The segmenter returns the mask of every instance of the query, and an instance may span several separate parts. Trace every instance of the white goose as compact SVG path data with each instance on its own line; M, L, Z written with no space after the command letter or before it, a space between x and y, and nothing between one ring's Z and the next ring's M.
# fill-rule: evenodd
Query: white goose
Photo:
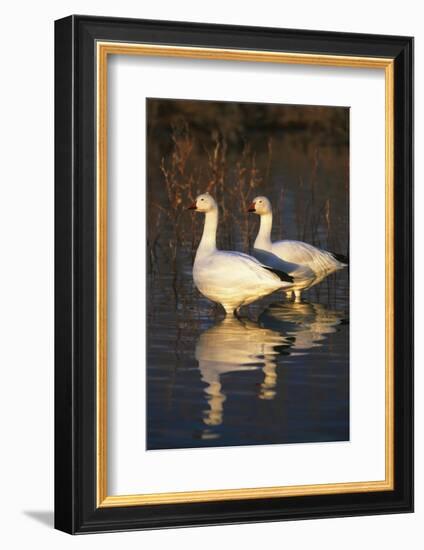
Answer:
M193 279L198 290L210 300L221 304L225 310L226 314L237 314L240 307L250 303L277 290L288 288L292 285L293 279L286 273L274 268L262 265L259 261L248 255L238 252L217 250L216 243L216 236L218 220L218 210L216 202L208 192L198 196L189 209L205 214L205 222L202 237L198 247L193 267Z
M289 299L294 292L296 302L301 300L301 292L317 284L330 274L347 266L347 259L343 256L319 249L309 244L300 241L288 240L271 242L272 216L272 208L270 200L263 196L258 196L252 202L248 209L249 212L254 212L260 216L260 228L254 244L253 255L263 263L272 267L282 269L294 277L296 284L285 292Z

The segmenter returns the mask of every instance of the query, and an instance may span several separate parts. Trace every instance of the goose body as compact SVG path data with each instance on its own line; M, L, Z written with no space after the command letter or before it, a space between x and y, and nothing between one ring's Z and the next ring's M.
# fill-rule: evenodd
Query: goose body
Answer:
M196 253L193 269L193 280L198 290L211 301L219 303L224 307L226 314L236 314L241 306L246 305L277 290L289 288L294 281L286 272L269 266L263 265L255 258L239 252L218 250L216 246L216 235L218 220L218 209L215 201L208 193L198 196L196 200L189 208L205 214L205 222L202 237Z
M286 272L295 278L295 284L287 292L288 298L294 293L297 301L301 300L301 292L317 284L330 274L347 266L347 261L344 257L318 248L307 243L293 240L271 241L272 217L272 207L270 201L266 197L260 196L255 198L249 208L249 212L254 212L260 216L260 228L254 244L253 254L266 265L279 266L287 266Z

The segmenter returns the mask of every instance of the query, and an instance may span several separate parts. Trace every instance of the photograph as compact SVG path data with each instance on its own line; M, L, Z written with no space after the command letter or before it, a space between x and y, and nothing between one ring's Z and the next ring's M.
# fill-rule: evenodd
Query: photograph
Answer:
M349 376L349 132L350 108L346 106L297 105L148 97L146 101L146 253L147 337L146 450L349 441Z

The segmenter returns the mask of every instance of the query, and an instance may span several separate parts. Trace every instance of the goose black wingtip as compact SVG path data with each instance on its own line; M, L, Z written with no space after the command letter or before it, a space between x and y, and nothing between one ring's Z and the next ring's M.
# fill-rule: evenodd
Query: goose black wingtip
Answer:
M264 268L278 276L281 281L293 283L294 282L294 278L285 272L272 268L265 266L264 267Z

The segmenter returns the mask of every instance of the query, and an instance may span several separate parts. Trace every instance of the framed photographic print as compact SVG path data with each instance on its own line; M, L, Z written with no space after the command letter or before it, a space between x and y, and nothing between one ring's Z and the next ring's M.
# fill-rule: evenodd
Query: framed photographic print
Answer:
M413 177L413 38L403 37L76 16L70 16L55 23L55 280L55 526L72 534L123 530L404 512L413 510L412 201Z

